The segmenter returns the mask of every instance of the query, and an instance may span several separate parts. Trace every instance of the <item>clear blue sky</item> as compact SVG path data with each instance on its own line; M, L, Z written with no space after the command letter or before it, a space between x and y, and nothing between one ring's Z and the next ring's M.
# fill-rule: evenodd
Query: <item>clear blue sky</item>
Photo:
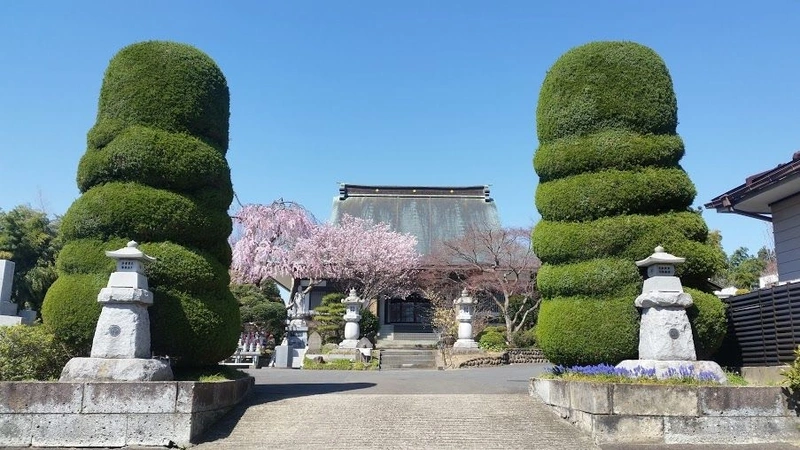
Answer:
M78 195L75 180L77 164L85 149L85 135L94 122L102 75L110 58L123 46L143 40L171 40L192 44L213 57L227 77L231 93L230 148L228 155L235 190L243 203L268 203L280 197L301 203L322 220L328 219L339 182L358 184L423 185L489 185L505 226L528 226L539 219L533 200L537 179L530 162L537 146L535 112L539 89L547 69L567 49L594 40L632 40L651 47L663 57L671 72L679 104L679 130L688 151L681 163L697 186L696 207L741 183L748 176L788 161L800 143L800 0L762 2L634 1L401 1L223 1L96 1L4 1L0 3L0 206L4 211L25 203L62 215ZM754 251L767 242L768 231L762 221L708 211L703 214L711 229L720 229L727 252L744 245Z

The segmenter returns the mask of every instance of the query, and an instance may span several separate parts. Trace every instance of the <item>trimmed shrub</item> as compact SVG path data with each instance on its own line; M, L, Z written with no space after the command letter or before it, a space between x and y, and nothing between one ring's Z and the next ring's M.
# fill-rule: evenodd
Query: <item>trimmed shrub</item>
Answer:
M174 358L179 365L209 365L223 360L234 353L241 331L241 321L237 302L227 287L200 294L192 294L165 286L151 286L155 300L154 304L149 309L151 328L152 350L154 355ZM191 364L201 360L204 364Z
M18 381L29 380L44 381L58 379L63 368L70 356L56 340L52 332L42 325L29 326L25 325L0 326L0 381Z
M47 326L68 349L69 353L73 356L87 356L90 352L95 329L100 314L101 306L97 301L97 297L101 289L106 286L108 279L108 274L66 274L62 273L48 291L44 300L41 313Z
M482 334L478 342L479 347L486 350L493 351L501 351L506 349L507 347L504 334L496 331L490 331Z
M621 297L582 297L576 296L547 299L542 302L536 332L536 340L548 360L554 364L569 365L592 365L601 363L616 364L623 360L636 358L638 350L639 314L633 303L633 298L627 296Z
M633 42L607 42L594 42L571 49L560 57L547 73L540 92L537 108L537 131L540 143L547 143L562 137L584 135L607 129L622 129L644 134L675 134L677 123L677 103L668 69L659 55L649 48Z
M691 326L698 360L709 360L719 350L725 338L727 330L726 306L717 296L694 289L688 288L684 290L691 295L694 303L687 311Z
M155 303L149 310L151 322L151 347L154 354L170 356L178 366L211 366L234 353L241 326L238 305L228 288L231 250L227 240L233 226L227 211L233 195L228 164L224 156L228 143L229 92L221 71L207 55L185 44L151 41L125 47L111 60L102 85L97 122L87 135L88 147L79 167L78 184L83 193L62 218L61 230L67 249L56 262L61 278L49 293L41 313L45 324L52 327L60 339L63 334L77 353L87 355L100 308L96 301L98 290L104 286L114 265L102 252L120 248L129 240L138 241L142 250L158 259L145 268Z
M78 186L81 192L85 192L92 187L109 182L131 181L157 188L189 193L205 187L214 187L218 191L222 190L226 195L217 207L228 208L232 199L230 172L226 159L213 147L190 135L170 133L166 131L139 126L127 128L101 150L88 150L81 159L78 170Z
M330 293L323 296L321 303L315 310L314 322L316 322L315 330L319 333L322 339L323 343L340 343L343 339L344 327L345 325L343 316L347 307L340 301L347 296L341 293Z
M696 194L694 186L684 171L679 168L647 168L635 171L606 170L602 172L581 174L539 184L536 193L536 204L543 219L550 221L588 221L604 217L631 214L656 214L674 211L685 211L691 204Z
M360 311L361 317L359 324L359 330L361 335L367 338L374 343L375 339L380 328L380 322L377 316L373 312L368 309L363 309Z
M708 232L706 224L698 213L688 212L670 213L655 216L635 215L624 215L604 218L587 222L566 222L540 221L536 226L532 234L532 246L539 258L553 264L575 262L598 257L617 257L630 260L642 259L651 253L653 248L661 242L696 241L703 242Z
M229 92L225 77L213 60L204 53L191 46L173 42L149 41L129 45L118 52L110 62L104 76L99 103L97 122L101 123L110 119L122 122L128 126L143 125L172 132L185 133L207 139L224 154L228 149Z
M649 166L660 167L675 167L684 154L684 143L678 135L643 135L624 130L611 129L602 131L586 136L568 137L540 146L534 156L534 167L540 182L544 182L572 175L589 172L597 172L604 169L633 170Z
M88 238L107 239L121 236L141 242L170 241L201 247L213 242L227 239L232 229L232 223L225 210L219 209L210 210L207 206L195 202L189 198L180 194L135 183L108 183L94 188L86 192L73 203L62 219L61 232L65 240Z
M525 330L521 330L514 332L511 336L511 345L515 348L531 348L536 346L536 337L535 335L536 331L535 327Z
M108 275L114 271L116 266L115 260L110 258L105 255L105 251L110 251L117 250L123 247L127 244L127 240L122 238L112 238L106 241L98 239L80 239L69 241L65 244L59 254L56 264L56 268L60 274L89 274Z
M536 205L543 219L532 233L532 247L544 264L536 280L544 299L537 326L537 341L548 359L556 364L574 365L611 364L637 356L639 315L632 303L640 288L638 272L633 263L650 255L658 245L687 261L677 269L685 286L703 287L723 259L722 252L706 244L708 229L700 215L689 210L696 194L694 185L678 163L684 152L682 140L676 135L677 106L669 74L663 60L649 48L630 42L596 42L572 49L556 61L544 80L537 110L537 127L540 145L533 162L543 181L536 190ZM700 299L696 318L704 351L716 345L715 310Z
M171 242L154 242L141 245L140 249L147 254L156 258L156 261L145 266L145 272L151 284L164 286L190 293L201 294L218 288L223 281L226 286L230 283L230 278L227 268L213 257L204 252L185 247Z
M537 287L541 295L547 298L562 296L599 296L612 294L621 295L635 295L641 281L639 270L633 261L624 259L610 258L590 260L572 264L554 265L546 264L541 267L537 274Z

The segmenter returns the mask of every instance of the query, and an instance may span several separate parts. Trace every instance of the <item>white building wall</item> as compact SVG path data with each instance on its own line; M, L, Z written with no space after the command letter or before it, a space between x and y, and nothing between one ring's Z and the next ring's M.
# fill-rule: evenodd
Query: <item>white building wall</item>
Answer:
M771 205L775 246L778 268L778 276L780 281L787 281L800 279L800 195L794 195Z

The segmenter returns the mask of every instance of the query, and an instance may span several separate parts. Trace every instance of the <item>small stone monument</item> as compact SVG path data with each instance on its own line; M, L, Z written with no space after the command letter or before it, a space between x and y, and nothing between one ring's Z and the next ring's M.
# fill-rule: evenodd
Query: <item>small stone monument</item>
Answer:
M720 366L712 361L697 361L691 327L685 310L693 304L691 295L684 292L680 280L675 274L675 265L683 263L686 258L680 258L665 252L663 247L657 246L653 254L645 259L636 262L637 266L646 268L648 277L643 283L642 294L637 297L634 304L642 309L639 342L639 360L624 360L616 366L633 371L637 367L656 370L656 377L663 378L672 373L711 373L720 382L727 382L726 377Z
M356 360L364 362L369 362L371 358L373 346L372 342L366 337L362 337L356 344Z
M314 331L309 335L307 349L307 353L317 353L321 351L322 345L322 340L321 336L318 332Z
M134 241L130 241L125 248L105 252L107 256L117 260L116 271L110 275L107 287L103 288L98 295L98 301L103 305L96 328L90 358L72 358L62 371L60 381L166 381L174 379L168 362L156 359L151 359L149 315L147 309L153 302L153 295L148 289L148 282L144 272L143 263L156 260L138 250L138 244Z
M339 344L339 348L356 348L358 342L360 331L360 327L359 322L361 318L360 309L364 301L356 295L355 289L350 289L349 296L340 301L346 305L345 313L343 317L345 321L344 340Z
M460 297L454 300L454 305L458 308L457 319L459 323L458 328L458 339L453 345L453 349L477 349L478 345L473 338L473 324L472 324L474 308L474 299L470 296L465 288L462 292Z
M32 325L36 318L36 312L29 309L23 310L18 312L18 305L11 301L12 286L15 269L15 262L8 260L0 259L0 326L10 326L22 324Z

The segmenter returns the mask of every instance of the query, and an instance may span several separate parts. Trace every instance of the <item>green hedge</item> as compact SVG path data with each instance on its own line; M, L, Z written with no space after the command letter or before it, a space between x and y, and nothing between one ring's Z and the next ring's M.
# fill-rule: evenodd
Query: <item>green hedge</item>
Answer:
M229 93L225 77L213 60L200 50L186 44L158 41L148 41L127 46L118 52L110 62L104 76L99 102L98 123L113 119L132 125L143 125L174 132L184 132L207 139L224 154L228 147Z
M641 277L634 261L614 258L601 258L576 263L559 265L543 264L537 273L537 289L544 298L575 296L600 296L614 294L619 296L626 295L636 295L641 286Z
M46 294L41 311L43 321L54 333L60 342L64 343L73 356L88 356L90 352L95 329L100 314L101 306L97 301L97 297L101 289L107 285L108 275L94 274L61 274Z
M602 363L616 364L625 359L635 359L638 352L639 314L634 305L634 298L628 296L599 298L583 297L560 297L543 300L536 330L536 341L549 361L554 364L571 365L590 365Z
M125 236L138 242L171 241L192 246L202 247L226 240L231 233L232 223L225 210L210 208L179 194L134 183L109 183L90 189L74 202L62 219L61 232L65 240L88 238L106 239L117 236Z
M87 134L87 149L90 151L104 148L108 144L127 127L126 123L121 120L109 118L103 120L99 120L89 131Z
M587 221L605 217L626 214L655 214L685 210L690 206L696 194L695 187L685 172L679 168L647 168L636 171L607 170L602 172L582 174L538 184L536 192L536 204L543 219L553 221Z
M708 360L718 351L725 337L727 330L726 305L715 295L699 291L695 289L687 288L684 290L691 295L694 303L687 311L692 329L695 345L697 360Z
M112 238L106 241L95 239L79 239L66 242L59 253L56 265L59 274L94 274L107 276L115 270L116 264L114 260L105 255L105 251L110 251L117 250L126 246L128 240L123 238Z
M172 357L179 366L204 366L216 364L234 353L241 330L241 323L238 305L228 287L193 295L167 287L153 286L154 304L149 308L152 337L151 347L154 355Z
M542 261L552 264L558 264L581 261L595 258L616 257L631 261L642 259L650 254L657 245L687 240L704 242L707 236L708 228L700 214L687 211L654 216L644 215L624 215L604 218L588 222L558 222L543 220L537 223L532 234L532 246L535 253Z
M534 167L540 182L544 182L586 172L597 172L604 169L633 170L649 166L668 167L675 167L685 152L682 139L676 135L643 135L625 130L612 130L600 131L591 135L578 137L567 137L539 146L534 157Z
M213 257L200 250L192 249L170 242L156 242L140 244L140 249L147 254L156 258L155 262L146 265L146 273L149 283L155 286L166 286L172 289L192 294L201 294L207 291L223 289L229 285L230 279L227 267L222 265Z
M99 184L118 181L132 181L153 187L188 193L209 186L226 192L229 198L217 207L228 209L232 196L230 172L226 159L213 147L192 136L139 126L133 126L126 129L101 150L88 149L80 161L77 180L80 191L84 192Z
M641 134L675 134L677 123L677 104L670 75L661 57L650 48L631 42L594 42L571 49L561 56L549 70L542 85L537 106L537 131L540 143L548 143L563 137L583 135L610 128L630 130Z

